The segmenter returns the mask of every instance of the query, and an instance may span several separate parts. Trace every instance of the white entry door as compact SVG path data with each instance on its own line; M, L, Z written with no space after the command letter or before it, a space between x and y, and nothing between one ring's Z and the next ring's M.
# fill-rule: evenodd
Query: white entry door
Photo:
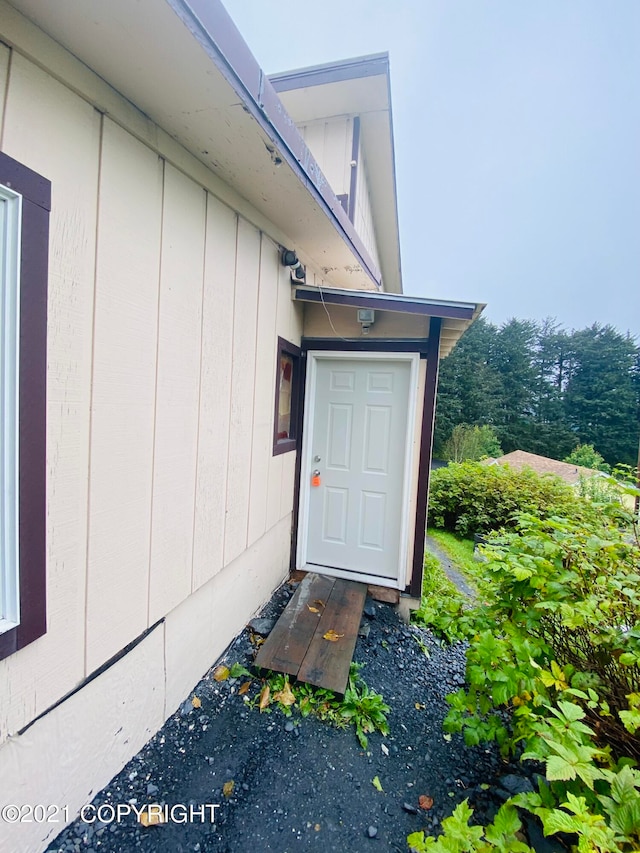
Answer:
M331 354L309 353L309 380L306 399L307 415L301 497L304 505L302 562L317 571L403 587L406 570L408 502L418 357L410 354Z

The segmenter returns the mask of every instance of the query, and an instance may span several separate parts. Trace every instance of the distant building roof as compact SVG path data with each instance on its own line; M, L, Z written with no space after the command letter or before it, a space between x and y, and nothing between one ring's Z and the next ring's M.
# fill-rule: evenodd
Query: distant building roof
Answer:
M515 450L496 459L485 460L485 464L507 464L518 471L528 467L539 474L553 474L559 477L571 485L576 485L581 477L591 477L600 475L600 472L584 467L519 450Z

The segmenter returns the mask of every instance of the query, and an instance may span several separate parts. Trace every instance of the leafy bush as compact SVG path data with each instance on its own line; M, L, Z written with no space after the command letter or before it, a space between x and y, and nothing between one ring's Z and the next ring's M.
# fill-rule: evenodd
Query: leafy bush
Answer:
M596 450L592 444L578 444L564 460L565 462L584 467L609 473L611 468L605 461L601 454Z
M470 644L467 653L467 688L447 698L452 707L444 723L447 731L462 731L468 745L495 740L504 752L544 763L546 776L537 793L519 794L509 802L540 817L546 834L568 833L575 838L579 852L616 853L640 849L640 751L640 546L634 525L623 530L603 512L598 520L539 519L527 514L519 517L517 532L497 534L485 548L487 581L482 590L484 604L473 612L465 611L464 620ZM431 848L435 850L492 850L492 846Z
M444 444L442 450L442 458L449 461L460 462L464 460L472 460L477 461L487 457L497 457L502 455L502 450L494 429L491 425L474 426L462 423L455 426L450 436Z
M547 475L541 476L528 469L518 471L502 465L484 465L472 462L451 463L432 473L429 500L429 525L468 536L514 526L517 513L527 512L543 518L557 515L563 517L586 517L595 515L593 508L579 497L571 487L555 476Z

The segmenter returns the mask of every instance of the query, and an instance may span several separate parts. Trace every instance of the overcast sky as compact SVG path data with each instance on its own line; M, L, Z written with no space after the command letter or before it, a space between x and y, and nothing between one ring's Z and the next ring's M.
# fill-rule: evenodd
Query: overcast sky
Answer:
M538 319L552 316L569 330L601 322L640 336L640 0L305 0L222 0L266 73L384 51L390 54L403 283L406 294L487 302L486 317L497 324L511 317Z

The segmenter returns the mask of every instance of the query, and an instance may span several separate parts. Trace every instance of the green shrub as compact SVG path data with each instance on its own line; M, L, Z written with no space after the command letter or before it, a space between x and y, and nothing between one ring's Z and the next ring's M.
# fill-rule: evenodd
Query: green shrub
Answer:
M529 469L518 471L502 465L484 465L472 462L451 463L432 473L429 500L429 525L466 536L514 526L517 513L527 512L544 519L555 515L563 517L588 517L594 514L593 507L579 497L571 487L555 476L549 475L541 476Z
M452 707L445 721L446 731L462 731L468 745L495 740L504 752L544 763L547 775L536 793L518 795L509 802L540 817L546 834L567 833L576 840L575 850L605 853L640 850L640 739L640 546L635 526L619 529L619 518L602 511L598 520L539 519L527 514L518 518L518 531L499 534L485 548L487 581L482 590L483 605L465 616L470 644L467 653L467 688L447 698Z

